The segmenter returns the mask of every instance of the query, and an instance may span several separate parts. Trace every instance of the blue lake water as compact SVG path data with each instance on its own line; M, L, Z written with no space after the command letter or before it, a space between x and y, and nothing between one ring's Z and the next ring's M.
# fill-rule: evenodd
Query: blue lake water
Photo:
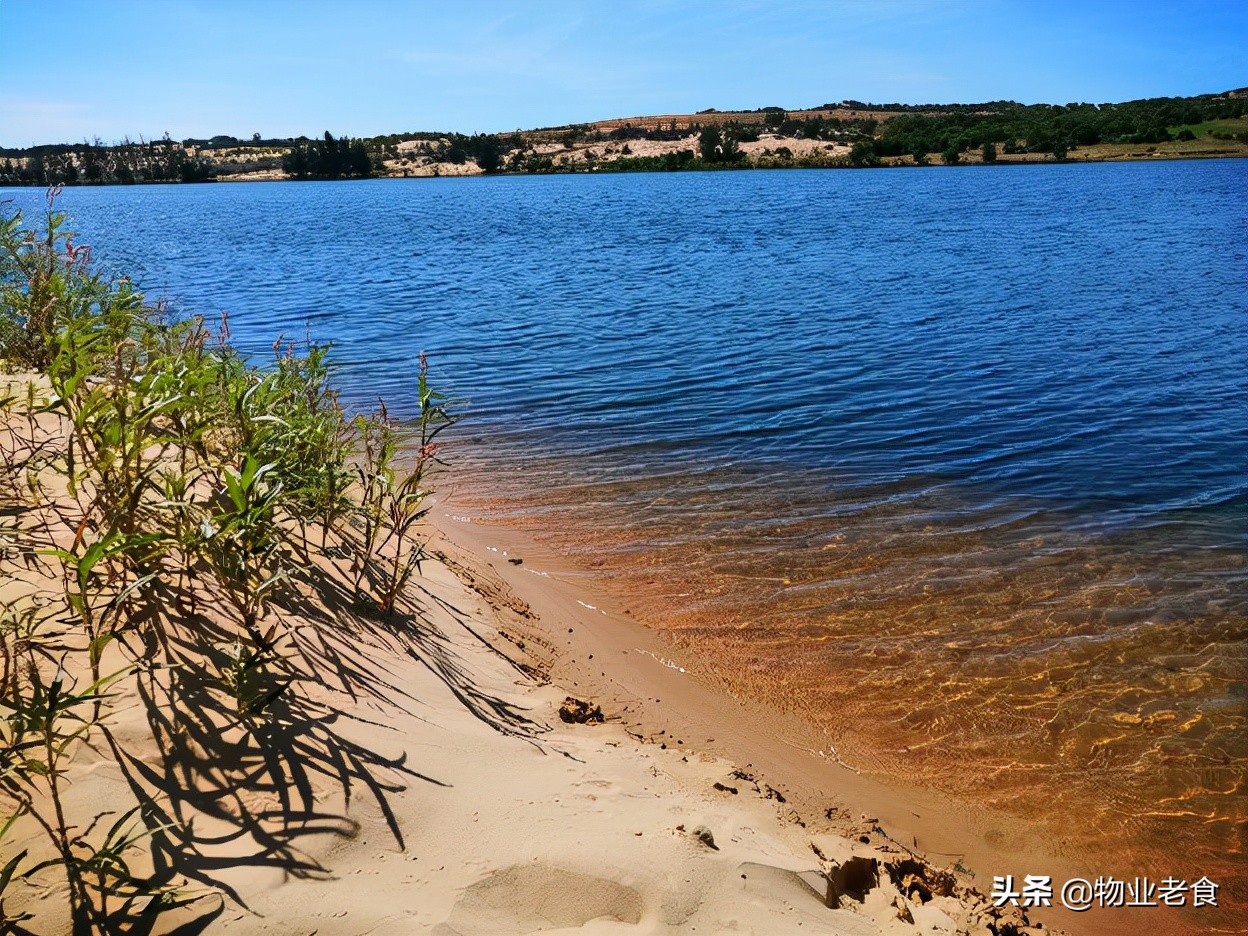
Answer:
M1248 347L1248 164L1217 162L846 173L813 171L384 181L334 184L69 189L60 200L99 260L188 312L230 312L232 332L243 345L265 352L277 334L333 341L357 401L382 393L403 408L419 350L428 351L444 388L467 400L476 423L537 435L560 452L640 452L712 462L769 460L875 482L921 476L1072 503L1118 505L1127 515L1232 502L1246 494ZM42 193L8 190L19 206L38 207Z
M490 491L481 508L534 531L651 598L638 608L736 690L767 695L783 672L786 695L869 769L908 776L1022 812L1042 788L1090 841L1139 854L1177 840L1196 857L1243 856L1248 580L1248 161L535 177L66 189L60 201L98 261L184 312L228 313L235 341L263 356L277 336L333 340L348 401L365 407L382 394L399 414L411 411L417 353L428 352L434 382L464 403L453 461ZM37 213L43 193L8 189L2 195ZM981 780L967 784L965 762L984 765Z

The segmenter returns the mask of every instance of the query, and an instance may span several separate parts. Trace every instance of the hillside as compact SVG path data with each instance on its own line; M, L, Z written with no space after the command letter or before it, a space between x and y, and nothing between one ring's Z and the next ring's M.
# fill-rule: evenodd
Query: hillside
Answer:
M1248 91L1239 89L1218 94L1106 104L1025 105L1010 101L963 104L900 105L849 101L789 110L776 106L744 111L703 110L696 113L619 117L579 124L490 135L423 131L353 139L325 134L319 138L241 140L228 136L176 141L170 139L42 145L25 149L0 149L0 185L98 184L460 175L747 168L905 166L947 163L1089 161L1248 156Z

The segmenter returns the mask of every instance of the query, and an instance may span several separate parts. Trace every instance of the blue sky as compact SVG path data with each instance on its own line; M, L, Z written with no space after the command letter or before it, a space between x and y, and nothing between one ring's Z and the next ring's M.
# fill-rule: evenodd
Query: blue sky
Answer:
M501 131L622 116L778 105L794 109L848 98L878 102L1099 102L1216 92L1248 84L1248 0L1044 0L826 0L822 2L626 0L498 2L494 0L158 0L0 0L0 146L143 136L290 135L323 133L364 135L411 130Z

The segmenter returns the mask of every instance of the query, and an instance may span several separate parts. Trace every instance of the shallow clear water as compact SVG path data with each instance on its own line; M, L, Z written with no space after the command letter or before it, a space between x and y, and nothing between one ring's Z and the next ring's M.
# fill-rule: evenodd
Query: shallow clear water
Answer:
M639 594L639 610L734 690L777 698L824 728L846 758L1034 818L1041 795L1054 841L1078 840L1129 867L1153 868L1182 851L1191 877L1244 862L1248 573L1248 162L1235 161L838 172L807 171L71 189L61 199L97 259L187 312L228 312L235 339L262 354L277 335L334 340L349 398L365 405L382 393L400 414L411 405L416 353L429 352L435 382L465 401L454 460L493 497L481 507L537 531ZM3 196L37 209L42 193L9 189Z

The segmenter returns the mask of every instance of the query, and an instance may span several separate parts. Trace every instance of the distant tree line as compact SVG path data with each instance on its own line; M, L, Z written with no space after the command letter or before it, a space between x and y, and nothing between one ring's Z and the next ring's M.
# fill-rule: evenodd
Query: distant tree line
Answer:
M968 150L1000 145L1004 153L1051 153L1063 157L1069 149L1101 143L1154 144L1180 138L1194 138L1190 130L1170 129L1196 125L1212 120L1243 117L1248 108L1244 99L1205 97L1193 98L1162 98L1115 104L1023 105L1011 102L953 106L941 112L903 112L885 122L873 147L878 156L920 155L937 152L953 157Z
M840 142L874 136L879 125L878 121L872 118L853 118L849 119L814 117L799 120L784 114L767 113L765 124L769 129L783 136L832 142Z
M512 147L510 143L498 134L476 134L469 136L461 134L449 134L439 139L439 144L430 151L436 159L454 164L463 164L471 159L486 173L499 171L503 166L503 154Z
M683 138L691 132L699 133L701 163L737 163L732 144L758 139L760 128L786 137L852 144L849 164L859 166L879 165L881 158L911 155L923 162L929 153L940 153L945 162L957 162L968 149L983 151L986 161L994 161L998 153L1051 153L1060 157L1077 147L1105 143L1149 144L1196 138L1190 127L1209 121L1248 115L1248 100L1238 91L1235 96L1208 95L1186 98L1158 98L1115 104L1024 105L1009 101L962 105L875 104L849 100L816 109L847 109L895 114L882 121L872 117L794 117L780 107L761 108L762 124L720 123L712 125L722 135L718 138L696 122L685 130L663 128L652 130L626 125L605 134L611 140ZM1242 135L1214 131L1213 137L1241 139Z
M689 149L676 151L654 156L627 156L598 164L596 170L606 172L638 172L679 171L691 169L708 168L707 164L701 161L695 152Z
M463 164L472 159L484 172L496 172L503 168L505 155L513 145L502 136L494 134L396 135L368 139L335 138L327 131L322 140L312 141L302 138L294 141L282 163L282 169L295 179L330 179L367 177L375 174L387 152L393 153L399 142L415 138L423 139L425 152L439 162Z
M348 137L336 138L327 130L322 140L314 141L303 138L294 141L289 151L282 161L282 168L291 177L297 179L332 179L369 177L373 175L373 166L367 146L363 140L353 140Z
M98 140L77 145L60 144L35 147L24 151L0 150L0 185L30 185L35 186L93 184L133 184L159 182L201 182L211 180L214 174L213 163L204 157L190 155L183 144L173 141L167 135L160 140L132 142L128 138L116 145L106 146Z

